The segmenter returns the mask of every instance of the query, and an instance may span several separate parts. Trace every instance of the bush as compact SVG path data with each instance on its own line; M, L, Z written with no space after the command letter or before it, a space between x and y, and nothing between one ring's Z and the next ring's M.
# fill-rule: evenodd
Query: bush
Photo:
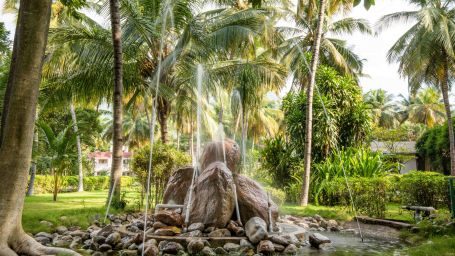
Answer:
M107 190L109 187L109 176L85 176L84 179L84 191L94 191ZM36 194L53 193L53 185L54 177L49 175L38 175L35 177L34 188L34 193ZM61 181L60 192L76 192L78 188L78 176L63 176L58 179ZM130 188L134 182L134 177L124 176L123 175L121 183L122 188Z
M423 172L413 171L401 177L398 187L399 195L401 199L401 203L405 205L412 205L425 206L439 208L448 206L449 199L448 182L447 177L441 174L433 172Z
M348 178L348 182L354 201L356 209L359 213L374 217L383 218L385 214L387 202L387 192L391 182L385 177L378 177L376 178ZM339 205L349 207L351 207L351 200L349 191L346 185L346 180L343 178L338 178L329 182L321 193L320 202L326 205Z
M160 143L155 143L153 150L153 157L152 161L153 167L151 174L151 193L155 195L154 204L150 202L153 205L162 200L165 187L173 171L177 168L190 164L191 160L189 155L177 150L171 146ZM145 196L144 192L146 187L150 153L150 146L146 146L136 151L131 165L137 181L142 185L143 190L141 194L142 198Z
M384 159L383 155L376 152L372 152L368 149L358 148L348 148L340 151L333 152L332 156L321 163L313 165L314 169L311 177L312 181L312 187L311 191L315 204L318 204L320 195L324 190L331 189L327 186L331 186L334 179L347 177L358 177L371 178L380 177L392 172L396 172L397 168L396 164L390 163Z
M266 192L269 193L271 200L277 204L279 206L283 205L285 203L286 199L286 193L282 190L271 187L265 187Z

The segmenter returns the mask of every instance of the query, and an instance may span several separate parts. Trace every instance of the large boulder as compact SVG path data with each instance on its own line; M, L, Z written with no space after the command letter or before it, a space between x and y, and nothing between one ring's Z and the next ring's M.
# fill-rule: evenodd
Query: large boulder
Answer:
M268 214L269 202L267 194L260 184L253 180L247 177L240 175L235 175L234 179L236 183L237 195L239 207L240 215L242 220L246 221L254 217L259 217L266 221L267 225L269 225L269 216ZM278 207L274 202L270 200L270 204L272 215L272 222L275 226L278 219Z
M230 220L235 207L235 202L232 184L233 182L233 178L231 173L224 163L220 162L215 162L208 166L197 179L192 196L189 217L190 223L194 223L199 222L211 227L224 228ZM185 210L189 199L189 192L185 202ZM186 215L186 211L184 211L182 215Z
M209 143L205 146L202 154L200 160L201 170L205 171L210 164L216 162L226 162L228 169L235 174L238 170L238 165L240 161L240 148L237 143L233 140L229 139L225 139L224 142L220 141L217 141ZM224 159L224 151L226 155L226 159ZM224 150L222 149L224 144Z
M163 198L163 202L166 204L183 204L189 188L190 187L193 174L193 167L184 167L174 171L169 180L166 187Z

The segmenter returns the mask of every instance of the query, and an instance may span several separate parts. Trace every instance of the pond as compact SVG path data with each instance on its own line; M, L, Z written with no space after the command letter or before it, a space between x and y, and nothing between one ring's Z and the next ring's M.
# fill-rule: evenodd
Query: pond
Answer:
M317 232L327 237L331 240L331 243L324 245L322 249L315 249L308 245L301 248L297 255L303 256L312 255L326 255L330 256L345 255L382 255L386 254L391 255L399 255L399 251L404 248L404 247L397 236L395 232L386 232L387 227L380 226L362 225L361 226L364 233L364 238L363 243L357 233L347 232ZM281 224L281 227L284 233L291 233L304 231L301 229L293 225ZM306 232L306 238L310 233L312 232Z

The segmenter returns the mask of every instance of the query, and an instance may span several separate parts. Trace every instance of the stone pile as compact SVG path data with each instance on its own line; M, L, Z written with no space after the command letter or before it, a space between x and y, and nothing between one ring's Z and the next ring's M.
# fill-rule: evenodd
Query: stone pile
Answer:
M296 254L297 248L305 243L293 235L268 234L266 221L258 217L251 218L246 224L244 228L231 220L226 227L221 228L209 227L201 223L194 223L188 226L187 230L184 232L182 227L183 221L181 214L173 211L162 211L149 217L144 240L144 223L142 214L124 214L116 216L110 216L110 224L104 226L96 221L84 231L78 227L70 227L58 226L52 234L43 232L37 233L34 238L42 244L52 246L65 247L80 251L85 254L98 255L141 255L143 249L145 255L162 255L166 254L175 255L252 255L256 253L269 254L275 253Z

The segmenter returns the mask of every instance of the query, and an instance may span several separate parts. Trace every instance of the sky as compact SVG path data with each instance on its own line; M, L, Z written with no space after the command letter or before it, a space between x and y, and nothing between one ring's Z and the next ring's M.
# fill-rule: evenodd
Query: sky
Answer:
M396 24L380 34L376 36L372 36L357 34L345 37L348 43L361 58L365 59L364 72L369 77L362 77L360 83L362 88L365 92L372 89L384 89L395 95L403 94L408 95L407 81L401 78L398 72L398 64L389 64L386 59L387 52L393 44L412 24ZM361 6L354 8L349 15L350 17L366 19L374 26L379 18L387 14L399 11L412 10L413 6L409 5L406 0L377 0L376 5L372 7L367 11ZM14 15L4 14L0 9L0 21L5 23L8 30L13 30L15 25ZM4 0L0 0L0 6L3 6Z

